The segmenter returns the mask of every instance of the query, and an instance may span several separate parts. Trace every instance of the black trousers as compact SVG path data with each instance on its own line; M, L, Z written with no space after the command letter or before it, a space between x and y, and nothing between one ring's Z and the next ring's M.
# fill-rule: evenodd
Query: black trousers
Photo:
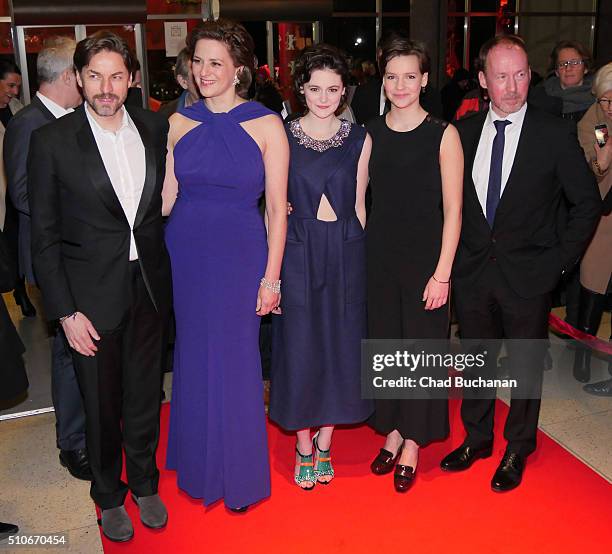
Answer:
M539 295L531 298L522 298L511 289L496 262L491 260L476 281L464 286L455 282L455 304L461 337L467 339L548 339L548 317L551 305L550 294ZM543 371L543 362L546 351L544 340L533 343L510 343L508 349L511 367L519 371L517 377L522 378L520 371L523 367L537 373L529 375L532 392L527 399L524 390L520 397L513 391L509 413L505 424L504 433L508 449L526 457L535 450ZM492 444L493 438L495 389L481 391L463 400L461 410L462 418L467 435L465 444L477 448Z
M120 325L112 330L97 330L101 338L97 343L98 351L94 357L87 357L76 353L74 357L86 415L86 440L93 478L90 495L101 509L108 509L122 505L129 488L136 496L148 496L157 493L159 474L155 458L159 435L159 422L162 370L167 344L167 314L158 314L148 294L138 262L130 262L131 285L131 304ZM127 484L121 481L122 465L122 444L125 451Z
M52 388L52 397L56 420L56 432L57 446L62 450L74 450L86 448L85 433L86 426L83 402L76 375L72 353L62 329L56 329L52 347L52 370L51 374Z

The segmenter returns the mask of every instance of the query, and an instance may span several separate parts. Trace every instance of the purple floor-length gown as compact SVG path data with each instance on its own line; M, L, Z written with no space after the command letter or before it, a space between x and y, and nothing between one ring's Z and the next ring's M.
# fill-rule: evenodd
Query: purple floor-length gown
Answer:
M255 102L242 103L227 113L213 113L201 102L180 111L182 115L202 123L179 140L174 149L174 166L180 189L166 231L166 240L172 263L175 315L177 328L167 468L177 470L179 487L208 505L222 498L228 507L236 508L257 502L271 494L260 357L258 345L259 319L255 311L260 278L264 275L267 258L267 237L257 203L264 189L264 166L260 148L239 123L274 113Z

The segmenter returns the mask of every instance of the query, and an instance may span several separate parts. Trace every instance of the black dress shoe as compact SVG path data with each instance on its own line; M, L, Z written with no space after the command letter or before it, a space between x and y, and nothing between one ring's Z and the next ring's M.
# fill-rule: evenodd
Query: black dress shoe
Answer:
M583 389L586 392L593 395L609 397L612 396L612 379L608 379L610 380L606 380L590 384L584 386Z
M19 529L17 525L9 523L0 522L0 540L3 540L9 536L18 533Z
M472 447L467 445L463 445L458 448L449 454L439 463L442 470L452 472L467 470L473 464L475 460L487 458L492 455L492 446L488 446L478 449Z
M394 477L394 486L396 491L402 493L407 492L412 485L415 479L416 472L414 468L401 464L397 464L395 468Z
M491 484L492 489L497 492L504 492L509 491L515 488L521 483L524 466L523 458L519 455L513 452L506 452L492 479Z
M26 291L25 286L23 288L19 287L14 290L13 294L16 304L20 306L22 313L24 317L32 317L36 316L36 310L29 298Z
M392 471L398 458L399 454L401 450L401 445L400 447L395 455L391 452L383 448L381 448L378 454L375 459L371 462L370 468L373 473L377 475L383 475L388 473Z
M88 459L87 449L80 449L76 450L60 450L59 459L62 466L68 469L69 473L75 478L88 481L92 481L92 475Z

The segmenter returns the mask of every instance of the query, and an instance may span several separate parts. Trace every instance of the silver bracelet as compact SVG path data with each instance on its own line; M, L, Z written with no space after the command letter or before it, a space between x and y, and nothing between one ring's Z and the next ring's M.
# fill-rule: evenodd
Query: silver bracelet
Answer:
M76 311L73 313L59 318L59 323L61 324L65 321L70 318L76 318L76 317L79 312L77 311Z
M270 281L268 280L264 277L262 277L260 281L260 286L262 286L270 290L275 293L279 294L281 291L281 280L275 281Z

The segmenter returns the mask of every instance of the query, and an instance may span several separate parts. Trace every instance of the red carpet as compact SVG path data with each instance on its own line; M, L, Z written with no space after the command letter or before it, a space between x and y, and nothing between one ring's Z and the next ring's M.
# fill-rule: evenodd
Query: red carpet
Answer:
M376 477L369 472L369 463L384 441L367 427L337 430L334 436L333 454L337 477L328 487L319 486L312 492L301 492L292 481L294 438L270 424L269 435L272 476L272 496L243 515L232 515L220 502L206 510L200 502L177 490L175 473L163 470L160 482L160 493L168 506L169 522L166 530L152 531L141 525L136 507L130 499L125 501L134 523L136 536L129 543L115 544L103 538L104 551L108 553L129 551L149 554L165 552L201 552L207 554L305 554L402 552L412 554L452 552L456 554L507 553L567 554L580 552L595 554L612 552L611 520L612 486L545 435L539 432L539 449L528 461L522 485L514 491L503 494L492 493L488 484L505 448L501 428L507 412L506 406L498 401L495 456L478 462L463 474L445 474L438 468L438 461L452 448L462 442L463 434L459 419L458 404L455 400L451 406L452 436L447 442L434 444L422 450L416 483L406 495L394 493L391 475ZM158 457L160 469L164 466L168 427L169 405L162 409L162 435Z

